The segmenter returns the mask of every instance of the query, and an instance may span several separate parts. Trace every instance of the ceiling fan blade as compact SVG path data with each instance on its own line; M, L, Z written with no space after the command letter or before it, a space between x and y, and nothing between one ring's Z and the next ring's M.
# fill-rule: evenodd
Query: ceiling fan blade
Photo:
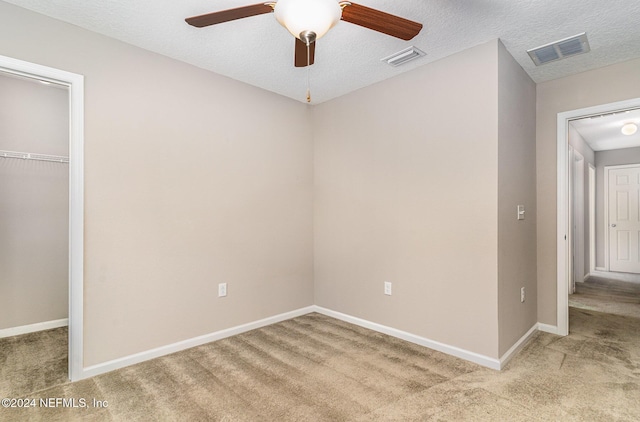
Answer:
M307 63L307 48L306 43L295 37L295 60L294 58L295 67L305 67L308 65L314 65L315 49L316 43L312 42L309 47L309 63Z
M342 20L358 25L405 40L410 40L419 33L423 26L422 24L364 6L349 2L342 11Z
M188 24L199 28L230 21L267 13L273 12L273 8L271 5L262 3L252 5L231 9L206 14L192 17L185 19Z

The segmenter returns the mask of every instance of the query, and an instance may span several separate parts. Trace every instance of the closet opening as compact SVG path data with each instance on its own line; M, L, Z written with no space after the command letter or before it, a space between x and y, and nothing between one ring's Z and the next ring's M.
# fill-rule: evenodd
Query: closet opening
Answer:
M0 278L0 327L2 349L5 358L3 380L10 387L6 395L19 394L28 385L32 385L31 389L46 389L68 381L68 341L69 183L68 158L69 118L68 87L31 78L3 73L0 77Z
M18 396L22 388L45 388L83 378L82 352L83 324L82 312L83 264L83 76L6 57L0 55L0 343L4 357L0 390Z

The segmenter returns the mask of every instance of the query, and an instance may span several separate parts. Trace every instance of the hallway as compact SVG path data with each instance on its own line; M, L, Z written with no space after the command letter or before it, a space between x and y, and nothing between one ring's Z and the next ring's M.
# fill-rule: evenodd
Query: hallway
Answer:
M637 283L609 278L591 276L583 283L576 283L576 292L569 296L569 306L571 307L624 316L628 316L640 319L640 283Z

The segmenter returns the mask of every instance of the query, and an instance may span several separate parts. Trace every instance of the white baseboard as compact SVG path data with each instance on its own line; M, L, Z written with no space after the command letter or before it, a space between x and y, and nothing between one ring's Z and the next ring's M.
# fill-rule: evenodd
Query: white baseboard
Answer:
M590 275L597 277L601 277L609 279L632 283L640 283L640 274L634 273L627 273L595 270L595 272Z
M376 323L317 306L313 306L314 311L337 319L394 337L435 350L496 370L502 369L500 360L482 355L453 346L442 343Z
M539 328L539 324L537 322L500 358L500 369L504 368L509 361L514 356L524 347L531 336L537 332Z
M216 332L189 339L84 368L79 379L84 379L159 357L204 344L236 335L310 313L315 312L394 337L457 357L492 369L499 370L522 348L537 329L557 335L557 327L545 324L537 323L524 335L499 359L493 358L423 337L349 315L318 306L313 305L307 307Z
M601 272L606 272L606 268L604 267L597 267L596 265L595 270Z
M218 340L226 338L259 328L303 315L314 312L314 306L307 307L277 315L231 328L218 331L146 351L127 356L84 368L79 379L84 379L159 357Z
M0 338L8 337L46 330L67 326L68 326L68 317L63 319L55 320L32 324L9 328L4 329L0 329Z
M559 330L557 326L550 325L548 324L538 323L537 326L538 330L549 333L559 335Z

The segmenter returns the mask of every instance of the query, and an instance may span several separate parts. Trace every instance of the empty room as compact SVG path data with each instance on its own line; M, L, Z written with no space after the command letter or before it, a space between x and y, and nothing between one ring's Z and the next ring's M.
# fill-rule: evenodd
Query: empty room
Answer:
M240 0L103 2L11 0L0 3L0 420L407 421L413 420L530 421L640 420L640 112L640 5L637 1L492 1L286 0L254 4Z

